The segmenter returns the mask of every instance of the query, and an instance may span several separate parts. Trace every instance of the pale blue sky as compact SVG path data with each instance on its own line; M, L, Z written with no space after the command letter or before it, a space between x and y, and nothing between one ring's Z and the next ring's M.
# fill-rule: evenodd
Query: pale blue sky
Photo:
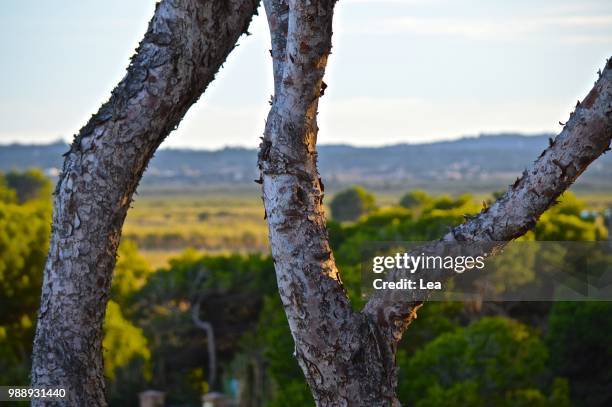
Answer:
M334 47L325 81L330 85L320 105L320 142L368 145L439 140L487 132L518 131L524 132L559 131L558 121L565 121L576 100L584 97L607 57L612 56L612 1L523 0L339 0L336 13ZM0 142L45 142L62 138L70 140L122 77L129 58L142 36L154 8L154 0L58 0L54 1L3 0L0 11ZM252 36L240 38L240 43L211 87L163 145L169 147L219 148L227 145L255 147L262 132L272 87L267 27L262 9L251 28Z

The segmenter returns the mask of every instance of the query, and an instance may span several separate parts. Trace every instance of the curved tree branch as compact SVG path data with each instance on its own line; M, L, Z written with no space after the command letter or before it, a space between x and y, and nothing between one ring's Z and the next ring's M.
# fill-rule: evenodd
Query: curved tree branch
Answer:
M529 169L525 171L491 207L485 209L476 217L454 228L440 240L444 242L507 242L523 235L534 226L537 220L578 177L595 159L609 149L612 136L612 58L607 63L595 85L583 101L578 103L575 110L561 132L540 155ZM379 291L368 302L364 308L364 312L377 322L390 340L399 341L405 329L416 316L416 311L420 305L406 296L386 290Z
M106 406L102 359L102 328L121 229L135 189L150 159L161 142L179 123L189 108L205 90L242 33L246 32L249 23L257 7L258 0L164 0L156 6L155 13L123 79L113 91L111 97L79 132L65 158L63 169L55 192L52 237L44 274L41 303L35 338L31 379L34 386L66 387L68 396L63 405Z

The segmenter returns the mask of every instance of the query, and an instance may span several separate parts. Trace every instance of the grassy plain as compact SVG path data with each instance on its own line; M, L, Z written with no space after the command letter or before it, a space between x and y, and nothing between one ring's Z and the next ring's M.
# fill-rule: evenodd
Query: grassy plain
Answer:
M267 227L263 218L264 212L261 200L257 194L250 192L221 192L217 191L197 193L189 193L174 192L165 192L143 193L136 198L126 220L123 236L137 243L141 251L153 266L164 266L168 258L173 257L188 248L214 253L231 252L250 252L267 250Z
M268 250L267 231L261 197L256 189L239 189L235 190L192 191L146 191L137 196L127 218L124 230L124 237L136 241L142 253L153 267L164 267L169 259L178 255L188 248L210 253L249 252L264 252ZM579 191L573 191L593 210L601 210L612 207L612 191L592 192ZM376 191L377 203L381 207L396 205L404 191ZM473 198L478 202L492 198L491 194L475 193ZM431 191L431 195L440 195L441 191ZM327 203L334 195L328 194Z

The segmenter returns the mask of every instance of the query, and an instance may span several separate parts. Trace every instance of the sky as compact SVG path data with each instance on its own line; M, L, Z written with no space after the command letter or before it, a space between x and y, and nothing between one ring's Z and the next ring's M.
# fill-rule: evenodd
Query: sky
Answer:
M376 145L428 142L494 132L559 132L576 102L587 94L607 58L612 56L612 0L340 0L336 7L332 53L325 78L328 87L320 103L319 143L330 144ZM69 142L123 76L129 59L145 31L155 6L154 0L59 0L42 2L37 0L3 0L0 14L0 143L43 143L62 139ZM192 107L177 130L165 140L163 147L215 149L231 146L256 147L262 134L272 88L269 36L263 8L251 25L252 36L243 36L215 80L197 104Z

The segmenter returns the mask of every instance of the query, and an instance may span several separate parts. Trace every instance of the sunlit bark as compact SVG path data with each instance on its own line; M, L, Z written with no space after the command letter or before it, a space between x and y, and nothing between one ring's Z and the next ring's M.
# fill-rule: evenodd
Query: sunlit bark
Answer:
M124 78L113 91L111 97L79 132L66 156L54 199L53 227L49 252L44 272L44 281L33 352L32 385L67 388L67 398L57 404L73 406L106 406L102 353L102 327L122 226L134 192L151 157L162 141L179 123L188 109L204 91L240 36L247 28L258 2L254 0L164 0L156 6L155 14ZM45 404L41 400L34 405Z

